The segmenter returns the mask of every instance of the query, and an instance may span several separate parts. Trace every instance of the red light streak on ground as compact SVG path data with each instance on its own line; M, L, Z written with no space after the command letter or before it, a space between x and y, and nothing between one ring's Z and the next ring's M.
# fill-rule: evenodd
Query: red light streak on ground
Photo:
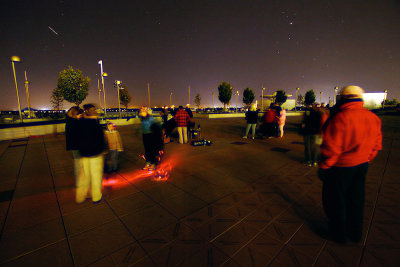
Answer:
M160 182L167 181L174 166L176 166L176 162L173 158L169 158L163 160L159 165L158 163L156 170L152 171L144 170L138 169L140 170L134 170L130 172L124 173L122 174L123 178L119 175L115 175L107 179L103 179L103 187L114 188L118 188L130 185L126 182L133 183L138 180L145 179L150 179L153 181Z

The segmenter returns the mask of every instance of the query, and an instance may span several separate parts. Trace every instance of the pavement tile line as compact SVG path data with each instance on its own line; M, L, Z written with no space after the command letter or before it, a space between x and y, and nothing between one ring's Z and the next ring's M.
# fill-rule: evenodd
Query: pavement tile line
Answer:
M233 254L231 255L231 259L227 259L223 264L223 265L229 263L230 260L253 241L271 225L275 222L276 222L279 217L293 207L294 207L294 203L293 200L287 208L283 210L278 214L270 221L252 238L248 241ZM290 238L285 241L284 246L283 245L277 254L272 258L268 264L269 265L274 262L274 261L281 253L287 246L288 244L304 225L305 223L304 221L298 228L290 237ZM214 241L227 232L231 229L233 228L256 212L256 210L253 211L246 216L217 236L211 240L210 239L210 243L214 242ZM310 173L312 169L311 169L306 172L306 175ZM305 192L302 194L304 195L311 190L309 190ZM263 178L261 176L261 178L254 182L255 183ZM318 255L319 257L320 253L321 255L322 249ZM318 259L318 256L315 261L316 263ZM276 238L270 237L274 240ZM278 171L281 168L277 168ZM282 196L282 197L286 199L286 198ZM285 166L280 166L283 167Z
M68 235L66 228L63 214L60 206L60 202L58 196L54 180L53 172L51 166L48 154L46 143L44 137L42 137L42 140L46 156L52 182L53 191L54 191L60 216L62 222L62 226L65 234L69 252L69 254L71 258L73 266L76 266L75 260L72 253L70 241Z
M2 238L6 224L7 219L9 214L12 202L14 198L14 195L10 201L9 202L9 206L8 204L7 210L5 214L4 219L0 232L0 240L1 242ZM26 155L27 147L26 145L25 147L23 157L22 157L18 172L17 177L16 175L16 180L13 188L14 192L15 192L17 185L17 184L19 180L22 168L23 163ZM3 154L4 155L5 151Z
M67 239L65 238L58 240L36 248L26 252L24 252L14 257L8 259L2 262L0 262L1 265L10 263L23 257L41 250L63 241Z
M121 218L112 207L109 202L105 199L104 200L104 201L108 206L120 222L123 226L128 232L131 236L141 248L146 254L149 259L156 265L157 265L155 261L152 258L145 248L143 247L141 243L135 236L131 231L127 225L125 224ZM119 251L119 249L105 256L106 257L113 254L114 253L118 251Z
M359 266L361 266L363 262L366 250L367 243L369 236L370 231L371 231L374 220L375 215L378 201L379 199L383 184L384 178L386 173L389 160L391 155L393 143L393 136L391 139L390 146L385 163L385 164L381 179L377 194L375 199L374 204L373 210L369 225L366 232L366 236L363 243L363 246L360 258L358 262L359 262Z

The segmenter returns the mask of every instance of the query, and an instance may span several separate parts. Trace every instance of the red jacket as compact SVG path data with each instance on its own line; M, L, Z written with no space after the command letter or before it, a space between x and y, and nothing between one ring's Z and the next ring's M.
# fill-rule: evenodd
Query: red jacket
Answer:
M382 144L381 121L377 116L363 107L363 101L349 102L339 107L339 111L328 121L323 132L323 143L321 147L321 159L320 168L327 169L333 166L340 167L353 167L370 161L374 159L378 151L382 149Z
M174 118L176 123L177 127L187 127L188 122L190 119L189 113L182 109L181 109L177 111Z

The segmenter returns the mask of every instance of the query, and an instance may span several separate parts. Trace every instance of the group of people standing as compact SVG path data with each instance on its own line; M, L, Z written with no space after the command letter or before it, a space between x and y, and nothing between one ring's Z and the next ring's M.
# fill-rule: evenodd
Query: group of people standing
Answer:
M107 171L116 171L118 167L118 152L123 150L120 136L113 123L107 123L107 129L104 131L98 120L98 114L95 106L91 104L85 104L82 109L77 106L72 107L68 110L65 129L66 143L66 149L71 151L74 159L75 182L76 188L76 202L81 203L85 201L88 196L95 203L102 201L102 183L104 168L104 154L108 146L107 163Z
M270 107L266 110L261 118L260 134L268 138L275 137L282 138L284 133L284 127L286 120L286 110L281 107L278 103L271 103ZM256 132L256 128L259 120L259 112L255 104L252 104L247 112L246 111L245 117L247 124L245 134L242 138L247 139L250 129L252 130L252 139L255 139Z

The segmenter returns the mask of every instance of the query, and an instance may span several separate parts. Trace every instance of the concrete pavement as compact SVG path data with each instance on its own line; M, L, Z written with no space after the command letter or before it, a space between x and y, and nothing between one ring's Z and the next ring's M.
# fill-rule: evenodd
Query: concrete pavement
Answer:
M342 245L323 239L318 235L316 226L327 226L321 204L321 183L316 175L316 169L302 165L303 153L302 137L297 134L298 117L288 117L285 137L281 139L242 139L245 127L244 118L220 119L196 119L201 125L202 135L214 143L209 147L193 147L189 145L179 145L176 141L166 145L166 154L162 167L171 172L167 180L157 181L151 173L140 170L144 162L138 157L143 151L139 125L119 126L124 145L120 171L105 180L103 190L106 199L97 205L88 201L79 205L74 203L74 181L72 156L65 150L64 135L53 135L0 142L0 264L6 266L400 266L400 182L399 178L400 116L383 116L384 148L370 167L367 180L364 233L363 242Z

